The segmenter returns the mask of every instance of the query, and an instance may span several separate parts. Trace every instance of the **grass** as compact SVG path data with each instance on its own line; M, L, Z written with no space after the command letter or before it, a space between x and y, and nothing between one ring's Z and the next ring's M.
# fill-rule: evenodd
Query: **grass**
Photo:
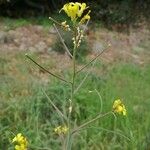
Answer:
M49 28L52 24L52 22L48 19L48 15L47 17L42 17L44 16L40 17L40 16L36 18L31 17L29 18L18 18L16 19L12 18L8 18L4 17L6 18L1 17L0 19L5 27L5 29L3 30L10 31L8 30L13 30L19 27L30 25L32 24L33 25L40 25L44 27L45 29L49 29Z
M150 66L149 64L142 67L134 64L121 62L116 62L113 64L105 64L101 62L97 62L95 66L96 72L91 72L87 80L76 95L76 112L73 113L73 119L76 119L76 125L91 118L100 111L101 103L98 96L95 91L96 88L100 93L103 103L103 112L105 112L112 109L112 104L115 99L119 98L123 99L128 111L127 117L118 116L116 121L113 116L109 116L98 121L76 135L76 139L73 143L73 149L92 150L96 150L100 149L111 150L129 149L136 150L148 150L150 145L149 141L150 137L150 132L149 128L150 122L149 116L150 96L149 88L150 90ZM66 83L60 82L44 73L25 59L24 53L19 52L12 55L0 55L0 138L0 149L6 150L12 150L13 148L10 140L19 132L23 133L28 139L33 150L47 149L60 149L59 145L59 141L57 137L53 132L53 128L60 124L61 120L41 90L45 90L48 95L61 110L65 113L65 109L69 89ZM41 60L42 63L50 69L54 67L55 61L50 62L48 58L45 62ZM78 85L86 74L86 72L82 72L77 79L77 83ZM39 61L39 57L37 54L33 54L33 57ZM69 72L64 74L69 79ZM129 138L130 140L126 139L123 135Z
M45 29L49 29L50 27L51 25L52 27L52 21L49 20L49 16L39 16L37 17L20 18L15 18L17 19L13 18L5 17L0 17L1 22L5 28L3 29L7 31L10 30L16 29L16 28L28 25L40 25L44 27ZM65 15L56 14L52 14L51 17L57 19L55 20L60 20L60 22L64 20L68 20L69 21L68 17L64 16Z

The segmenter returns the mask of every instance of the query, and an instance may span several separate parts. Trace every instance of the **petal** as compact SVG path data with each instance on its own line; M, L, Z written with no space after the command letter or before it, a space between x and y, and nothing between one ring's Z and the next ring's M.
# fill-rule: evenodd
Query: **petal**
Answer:
M81 16L86 8L86 3L81 3L83 4L79 4L80 8L77 15L79 16L77 17L81 17Z

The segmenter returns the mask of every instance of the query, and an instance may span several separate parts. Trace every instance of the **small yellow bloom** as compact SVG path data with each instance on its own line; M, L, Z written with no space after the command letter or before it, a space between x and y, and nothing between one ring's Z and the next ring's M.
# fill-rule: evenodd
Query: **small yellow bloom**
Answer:
M26 146L23 144L19 145L17 145L15 146L15 150L27 150Z
M27 140L24 136L23 137L21 133L19 133L13 138L12 143L16 143L15 148L15 150L27 150L27 146L28 144Z
M61 10L59 11L64 10L65 12L68 16L69 17L70 17L72 22L76 22L77 19L81 17L83 13L88 7L87 8L86 3L82 3L74 2L76 3L71 2L66 4L65 4ZM90 19L89 12L90 14L90 10L83 18L84 18L82 22L86 21L84 20L89 20Z
M81 17L85 9L89 8L87 6L86 8L86 3L81 3L83 4L79 3L76 2L76 3L79 7L79 9L77 13L77 16L80 17Z
M113 111L120 114L123 113L121 114L126 115L127 114L125 106L120 99L118 99L114 101L113 106Z
M88 10L90 11L81 19L80 24L84 24L87 19L87 21L90 20L90 15L88 14L92 11Z
M67 133L69 128L66 126L59 126L55 128L54 131L56 134L66 134Z

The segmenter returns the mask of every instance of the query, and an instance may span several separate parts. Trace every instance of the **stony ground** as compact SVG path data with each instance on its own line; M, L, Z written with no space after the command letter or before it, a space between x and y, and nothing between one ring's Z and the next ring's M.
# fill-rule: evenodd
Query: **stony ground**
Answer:
M107 62L122 60L126 62L130 61L142 65L150 62L150 53L149 49L150 45L150 37L149 30L143 27L142 29L142 27L135 30L132 29L129 34L125 33L119 33L115 31L111 31L107 29L101 28L96 28L93 30L89 29L88 33L87 38L92 50L90 54L89 53L89 58L94 57L93 55L95 55L100 51L104 49L108 44L111 44L111 47L104 53L103 54L102 58ZM24 51L28 53L32 52L36 52L41 54L44 55L49 55L50 58L53 58L58 60L58 66L64 66L66 61L67 65L69 61L65 54L64 56L63 56L56 53L52 51L52 47L51 47L53 43L56 38L56 34L52 28L48 29L50 30L44 30L46 29L42 26L38 25L29 25L18 27L14 29L8 29L10 30L5 29L8 28L2 24L0 26L0 54L9 53ZM65 59L67 60L64 62L64 58Z

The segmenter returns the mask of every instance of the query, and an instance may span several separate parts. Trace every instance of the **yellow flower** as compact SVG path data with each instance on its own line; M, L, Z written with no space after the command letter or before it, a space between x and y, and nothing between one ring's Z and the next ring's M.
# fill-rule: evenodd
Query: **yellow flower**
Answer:
M19 145L17 145L15 146L15 150L27 150L26 146L23 144Z
M64 134L68 132L68 127L64 126L63 128L62 126L62 133Z
M88 14L92 11L88 10L90 11L84 16L83 17L80 21L80 24L84 24L86 20L90 20L90 15Z
M77 19L81 17L83 13L88 7L87 8L86 3L82 3L74 2L76 3L71 2L66 4L65 4L61 10L59 11L64 10L65 12L68 16L69 17L70 17L72 22L76 22ZM91 12L89 11L87 16L85 14L84 18L86 16L86 19L83 20L89 20L90 18L89 13Z
M127 114L125 106L120 99L118 99L114 101L113 106L113 111L120 114L123 113L121 114L126 115Z
M81 17L85 9L89 8L87 6L86 8L86 3L81 3L83 4L79 3L76 2L76 3L79 7L79 9L77 13L77 16L80 17Z
M19 133L13 138L12 143L16 143L15 148L15 150L27 150L27 146L28 144L27 140L24 136L23 137L21 133Z
M76 19L76 17L79 7L80 6L72 2L69 3L65 4L62 9L63 10L64 10L66 14L70 17L72 21L75 21Z
M54 131L56 134L66 134L67 133L69 128L66 126L59 126L55 128Z

